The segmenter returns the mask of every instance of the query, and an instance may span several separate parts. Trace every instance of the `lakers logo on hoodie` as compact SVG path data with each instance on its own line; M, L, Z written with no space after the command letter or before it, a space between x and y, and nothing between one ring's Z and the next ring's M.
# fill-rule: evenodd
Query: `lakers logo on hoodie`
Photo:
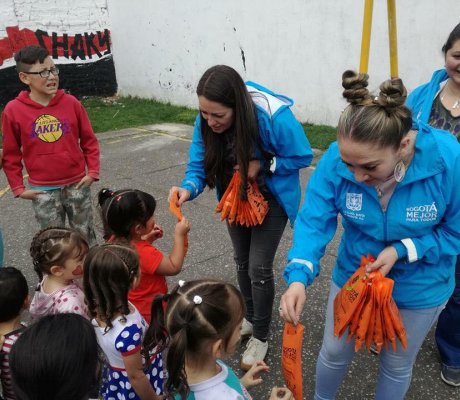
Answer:
M66 131L65 127L65 123L63 123L55 117L51 115L43 114L37 118L33 124L33 136L37 137L44 142L50 143L58 141Z

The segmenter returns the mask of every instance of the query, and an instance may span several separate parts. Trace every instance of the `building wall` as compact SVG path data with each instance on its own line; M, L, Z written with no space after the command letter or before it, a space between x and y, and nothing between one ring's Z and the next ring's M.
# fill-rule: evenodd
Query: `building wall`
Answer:
M120 94L141 96L196 107L195 87L202 73L210 66L217 64L227 64L236 68L245 79L252 80L293 98L296 102L294 110L299 119L316 123L335 124L345 104L341 96L341 74L346 69L357 69L359 64L364 0L289 0L283 1L261 0L138 0L129 2L122 0L107 0L113 43L113 50ZM445 65L440 48L453 27L460 22L460 0L444 0L437 2L426 0L396 0L400 74L409 89L429 80L433 70ZM369 71L370 75L370 87L373 91L390 75L388 41L386 0L375 1Z
M0 0L0 104L4 104L10 99L15 97L20 90L25 88L18 80L13 57L14 53L24 46L32 44L38 44L47 48L55 62L60 68L60 86L76 96L91 95L112 95L116 93L117 86L111 48L111 35L106 0L81 0L77 2L68 0Z

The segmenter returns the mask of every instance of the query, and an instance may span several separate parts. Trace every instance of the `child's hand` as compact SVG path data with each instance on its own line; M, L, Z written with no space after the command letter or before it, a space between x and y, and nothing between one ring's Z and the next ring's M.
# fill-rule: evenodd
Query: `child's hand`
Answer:
M91 184L96 180L87 174L86 176L84 176L76 186L76 189L79 189L83 187L87 187L91 186Z
M260 377L260 373L269 371L268 365L263 361L256 361L252 366L247 372L240 380L240 381L244 387L249 388L259 384L263 381Z
M281 400L279 399L285 400L289 400L293 399L293 397L292 393L288 388L284 387L282 388L278 387L274 387L271 392L271 394L269 400Z
M154 224L154 226L152 230L148 233L145 235L141 236L141 239L150 242L148 243L152 243L154 241L163 237L163 230L160 225Z
M35 200L39 194L46 194L46 191L36 190L26 190L20 194L19 197L23 199L30 200Z
M185 236L190 230L190 224L188 220L184 217L180 220L182 221L177 222L176 226L175 227L175 234L179 235L180 236Z

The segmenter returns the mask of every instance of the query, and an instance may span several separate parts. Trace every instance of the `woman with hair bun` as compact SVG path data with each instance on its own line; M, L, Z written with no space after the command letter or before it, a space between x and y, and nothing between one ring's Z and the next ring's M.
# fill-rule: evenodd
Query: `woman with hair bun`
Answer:
M369 76L346 71L343 75L344 96L350 104L341 115L338 126L337 139L323 156L309 182L304 203L296 221L293 244L288 254L288 264L283 274L289 286L281 300L280 314L287 321L297 324L306 300L305 290L319 273L321 257L336 231L338 213L342 216L343 233L333 272L322 347L317 362L315 400L333 399L354 356L354 342L347 343L347 331L340 339L333 335L333 300L340 289L355 271L362 255L373 254L377 260L367 266L367 272L377 270L394 280L393 298L398 306L406 329L408 346L405 352L399 342L396 351L383 348L379 356L380 366L375 399L403 399L409 387L415 358L427 334L453 291L455 259L460 249L460 149L453 135L424 125L413 131L411 111L405 106L406 91L400 79L384 82L377 97L370 96L367 87Z

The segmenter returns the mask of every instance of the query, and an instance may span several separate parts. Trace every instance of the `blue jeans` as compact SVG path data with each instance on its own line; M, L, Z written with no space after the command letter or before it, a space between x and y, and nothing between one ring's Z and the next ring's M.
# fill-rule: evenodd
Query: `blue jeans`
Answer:
M437 346L441 357L442 363L449 367L460 368L460 256L457 257L455 276L456 285L454 291L447 304L445 309L441 313L439 317L435 335Z
M380 363L378 380L375 399L380 400L403 400L410 385L412 370L417 354L426 336L438 317L445 304L429 309L399 309L406 329L408 346L406 352L402 349L401 344L397 340L397 349L394 353L390 346L388 350L383 347L379 357ZM324 336L321 350L317 361L316 374L315 400L324 400L334 399L337 391L354 356L354 339L349 343L345 342L348 334L348 328L340 339L335 337L333 331L333 301L340 288L332 282L328 302Z
M265 341L268 335L271 321L274 298L274 285L273 262L277 249L288 219L284 210L270 193L263 193L265 198L269 203L269 210L262 224L251 227L227 224L228 231L233 244L234 256L237 267L237 277L240 289L244 298L247 310L246 319L253 323L253 337Z

